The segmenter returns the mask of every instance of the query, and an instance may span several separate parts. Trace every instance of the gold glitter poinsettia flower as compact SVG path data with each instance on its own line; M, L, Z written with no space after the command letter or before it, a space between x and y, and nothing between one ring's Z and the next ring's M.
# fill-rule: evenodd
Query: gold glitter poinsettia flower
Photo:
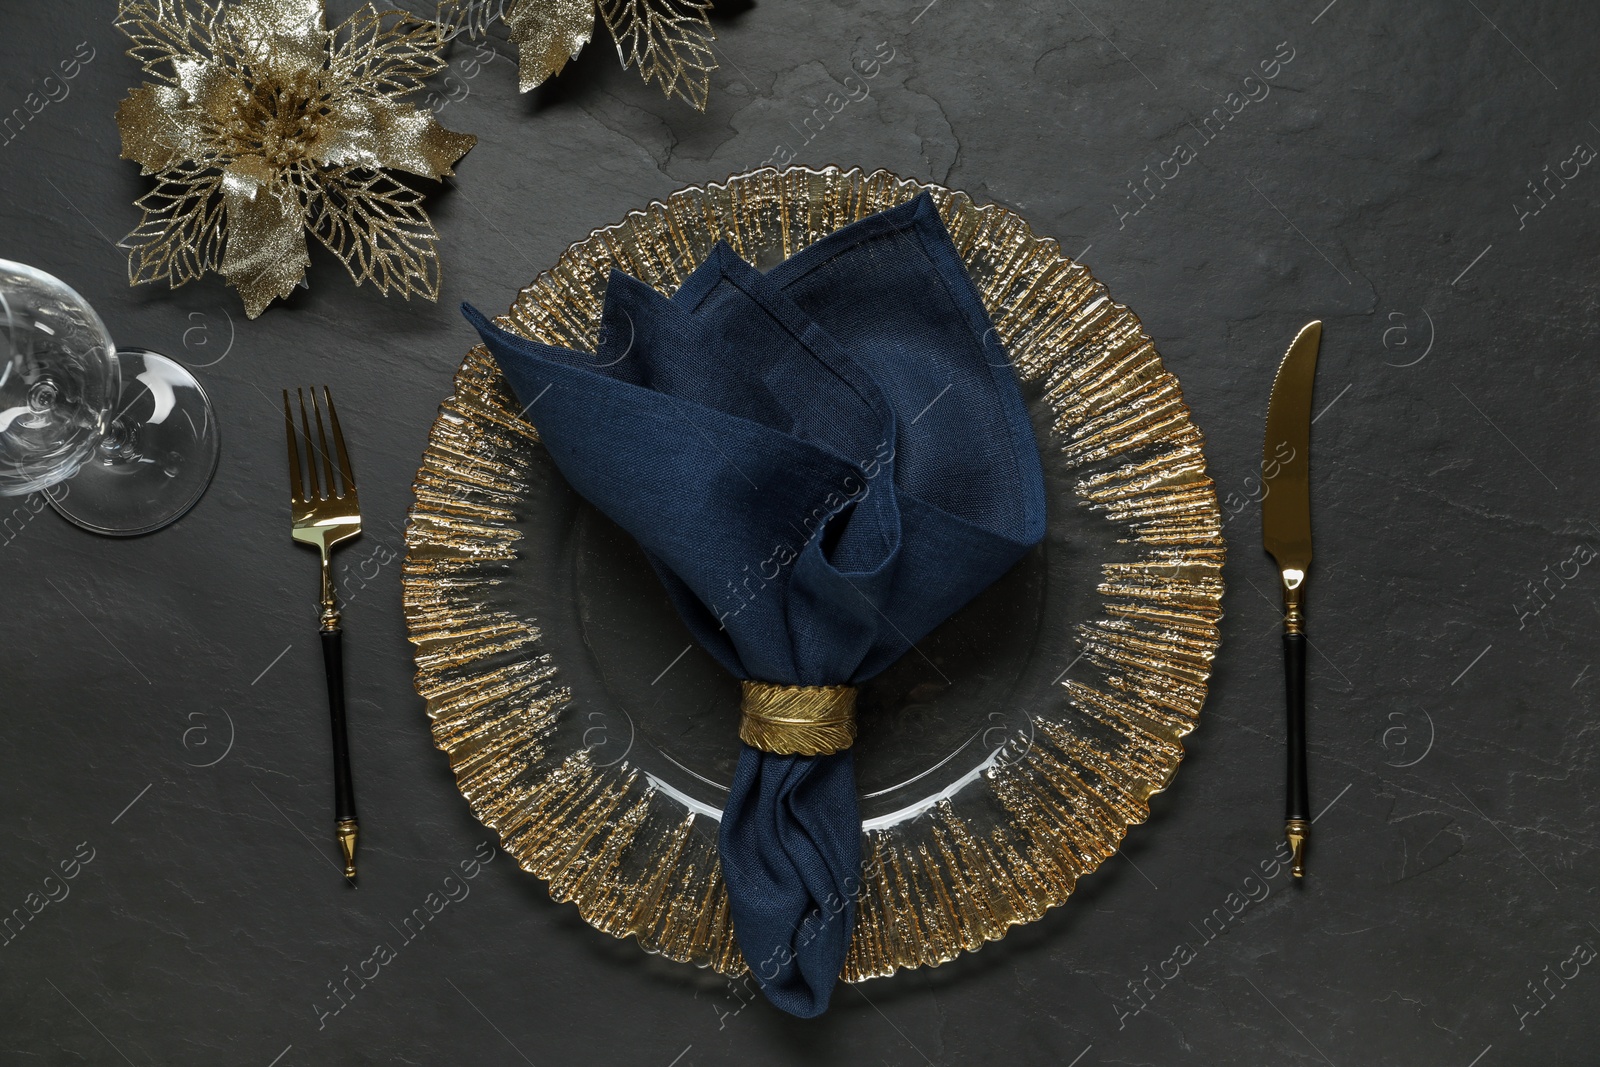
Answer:
M442 66L447 29L409 13L365 7L333 31L327 31L322 0L122 0L116 24L134 41L130 53L157 82L133 89L117 110L123 158L136 161L157 186L135 203L144 211L141 223L121 244L130 251L130 283L164 280L175 286L215 270L239 291L250 319L303 282L308 265L308 233L339 257L357 283L438 299L437 233L421 205L422 195L386 172L392 170L438 180L477 142L474 136L446 130L428 112L401 101Z
M717 67L713 47L715 36L707 16L710 0L439 0L439 21L467 30L474 38L484 33L496 2L512 42L518 46L520 91L527 92L560 72L592 39L597 13L613 36L623 68L636 67L645 83L656 82L668 97L675 95L703 112L707 104L710 72Z

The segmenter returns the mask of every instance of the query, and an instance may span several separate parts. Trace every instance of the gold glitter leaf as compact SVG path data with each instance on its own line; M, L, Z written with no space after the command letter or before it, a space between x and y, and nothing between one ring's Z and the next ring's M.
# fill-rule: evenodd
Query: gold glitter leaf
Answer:
M520 2L503 15L512 41L519 47L519 89L525 93L561 71L569 59L575 57L592 38L595 15L595 0L547 0L547 2Z
M340 39L330 56L330 71L338 81L364 96L380 93L389 97L416 91L424 80L447 65L441 50L448 40L448 30L436 22L420 19L407 12L395 10L381 12L369 6L358 12L342 25L336 36Z
M327 34L322 0L232 0L232 4L222 9L231 28L245 40L244 48L256 62L270 65L282 72L319 65L326 47Z
M712 5L706 0L498 0L512 42L519 48L519 80L521 92L529 91L560 72L592 38L596 9L611 33L624 69L636 66L645 83L657 83L667 97L677 96L703 112L708 98L710 72L717 67L713 45L715 36L706 14ZM495 5L487 0L439 0L437 20L474 38L484 35Z
M392 168L436 180L447 175L477 139L441 127L430 113L401 100L442 67L446 28L405 12L365 7L330 32L321 0L236 0L228 5L196 0L122 0L116 24L134 42L130 52L158 82L133 89L117 110L123 157L136 161L157 185L136 203L144 217L121 245L129 251L130 284L164 280L175 287L213 270L237 288L251 318L305 281L308 231L338 256L358 283L438 298L437 234L421 204L423 195L387 175Z
M332 103L329 113L338 120L318 142L314 154L320 162L332 165L358 165L374 169L396 169L435 179L453 174L452 164L475 144L475 136L453 132L439 125L428 112L387 98L358 97Z
M438 296L439 276L435 247L438 236L421 204L422 195L380 172L354 168L328 184L326 194L318 199L316 212L310 223L311 232L343 261L355 282L370 281L383 293L395 289L408 298L413 292L432 300Z
M304 276L309 260L306 245L301 201L292 188L263 186L249 180L232 181L237 172L257 169L247 165L223 176L223 203L228 225L221 271L241 294L249 318L257 317L272 299L287 297Z
M466 33L472 40L483 36L496 15L505 16L507 7L515 0L437 0L434 20L446 29L447 37L452 38L460 33Z
M135 202L144 214L140 224L121 244L130 251L130 284L166 280L175 287L219 269L223 239L221 186L222 174L215 172L197 173L191 164L164 170L158 185Z
M703 112L707 102L710 71L717 67L712 46L714 35L705 12L712 6L705 0L599 0L599 10L614 38L624 67L637 66L644 81L658 83L665 95L676 95Z
M193 155L204 151L204 139L196 134L196 124L179 118L189 105L185 94L172 86L147 85L133 90L118 106L117 121L124 134L122 157L139 162L143 174L149 175L179 164Z
M211 40L213 27L219 22L219 10L203 0L170 8L163 0L122 0L115 23L134 43L127 53L139 61L145 72L163 81L175 82L174 73L164 68L175 59L213 50Z

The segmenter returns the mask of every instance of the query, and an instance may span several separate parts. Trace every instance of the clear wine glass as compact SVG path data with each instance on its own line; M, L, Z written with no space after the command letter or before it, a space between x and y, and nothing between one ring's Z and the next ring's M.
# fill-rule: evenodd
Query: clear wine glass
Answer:
M101 319L83 297L57 278L24 264L0 259L0 494L13 495L42 491L58 514L87 529L107 535L141 535L169 524L191 508L211 481L219 453L219 438L212 406L200 384L179 362L145 349L116 349Z

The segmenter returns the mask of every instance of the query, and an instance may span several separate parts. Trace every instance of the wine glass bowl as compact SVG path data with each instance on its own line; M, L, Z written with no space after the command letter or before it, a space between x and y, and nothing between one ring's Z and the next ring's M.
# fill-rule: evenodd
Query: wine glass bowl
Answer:
M53 276L23 264L0 260L0 421L0 494L15 495L38 491L71 477L92 455L107 432L110 415L122 383L110 336L98 315L80 295Z
M26 265L0 259L0 496L42 491L58 514L96 533L123 536L146 533L171 523L194 506L211 480L221 449L211 402L193 375L175 360L144 348L117 349L99 316L81 295L57 278Z

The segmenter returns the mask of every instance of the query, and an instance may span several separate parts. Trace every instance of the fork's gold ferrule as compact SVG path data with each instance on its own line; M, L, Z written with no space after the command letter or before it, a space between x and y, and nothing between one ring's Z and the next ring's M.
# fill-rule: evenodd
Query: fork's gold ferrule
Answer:
M320 629L325 633L339 628L341 618L336 598L334 578L331 566L331 551L326 547L319 546L321 550L321 569L322 589L320 623Z
M357 873L354 860L358 833L358 822L354 819L344 819L337 823L336 835L344 863L344 877L353 883Z
M1309 820L1293 819L1286 822L1285 835L1291 854L1291 873L1294 878L1304 877L1304 856L1310 830Z

